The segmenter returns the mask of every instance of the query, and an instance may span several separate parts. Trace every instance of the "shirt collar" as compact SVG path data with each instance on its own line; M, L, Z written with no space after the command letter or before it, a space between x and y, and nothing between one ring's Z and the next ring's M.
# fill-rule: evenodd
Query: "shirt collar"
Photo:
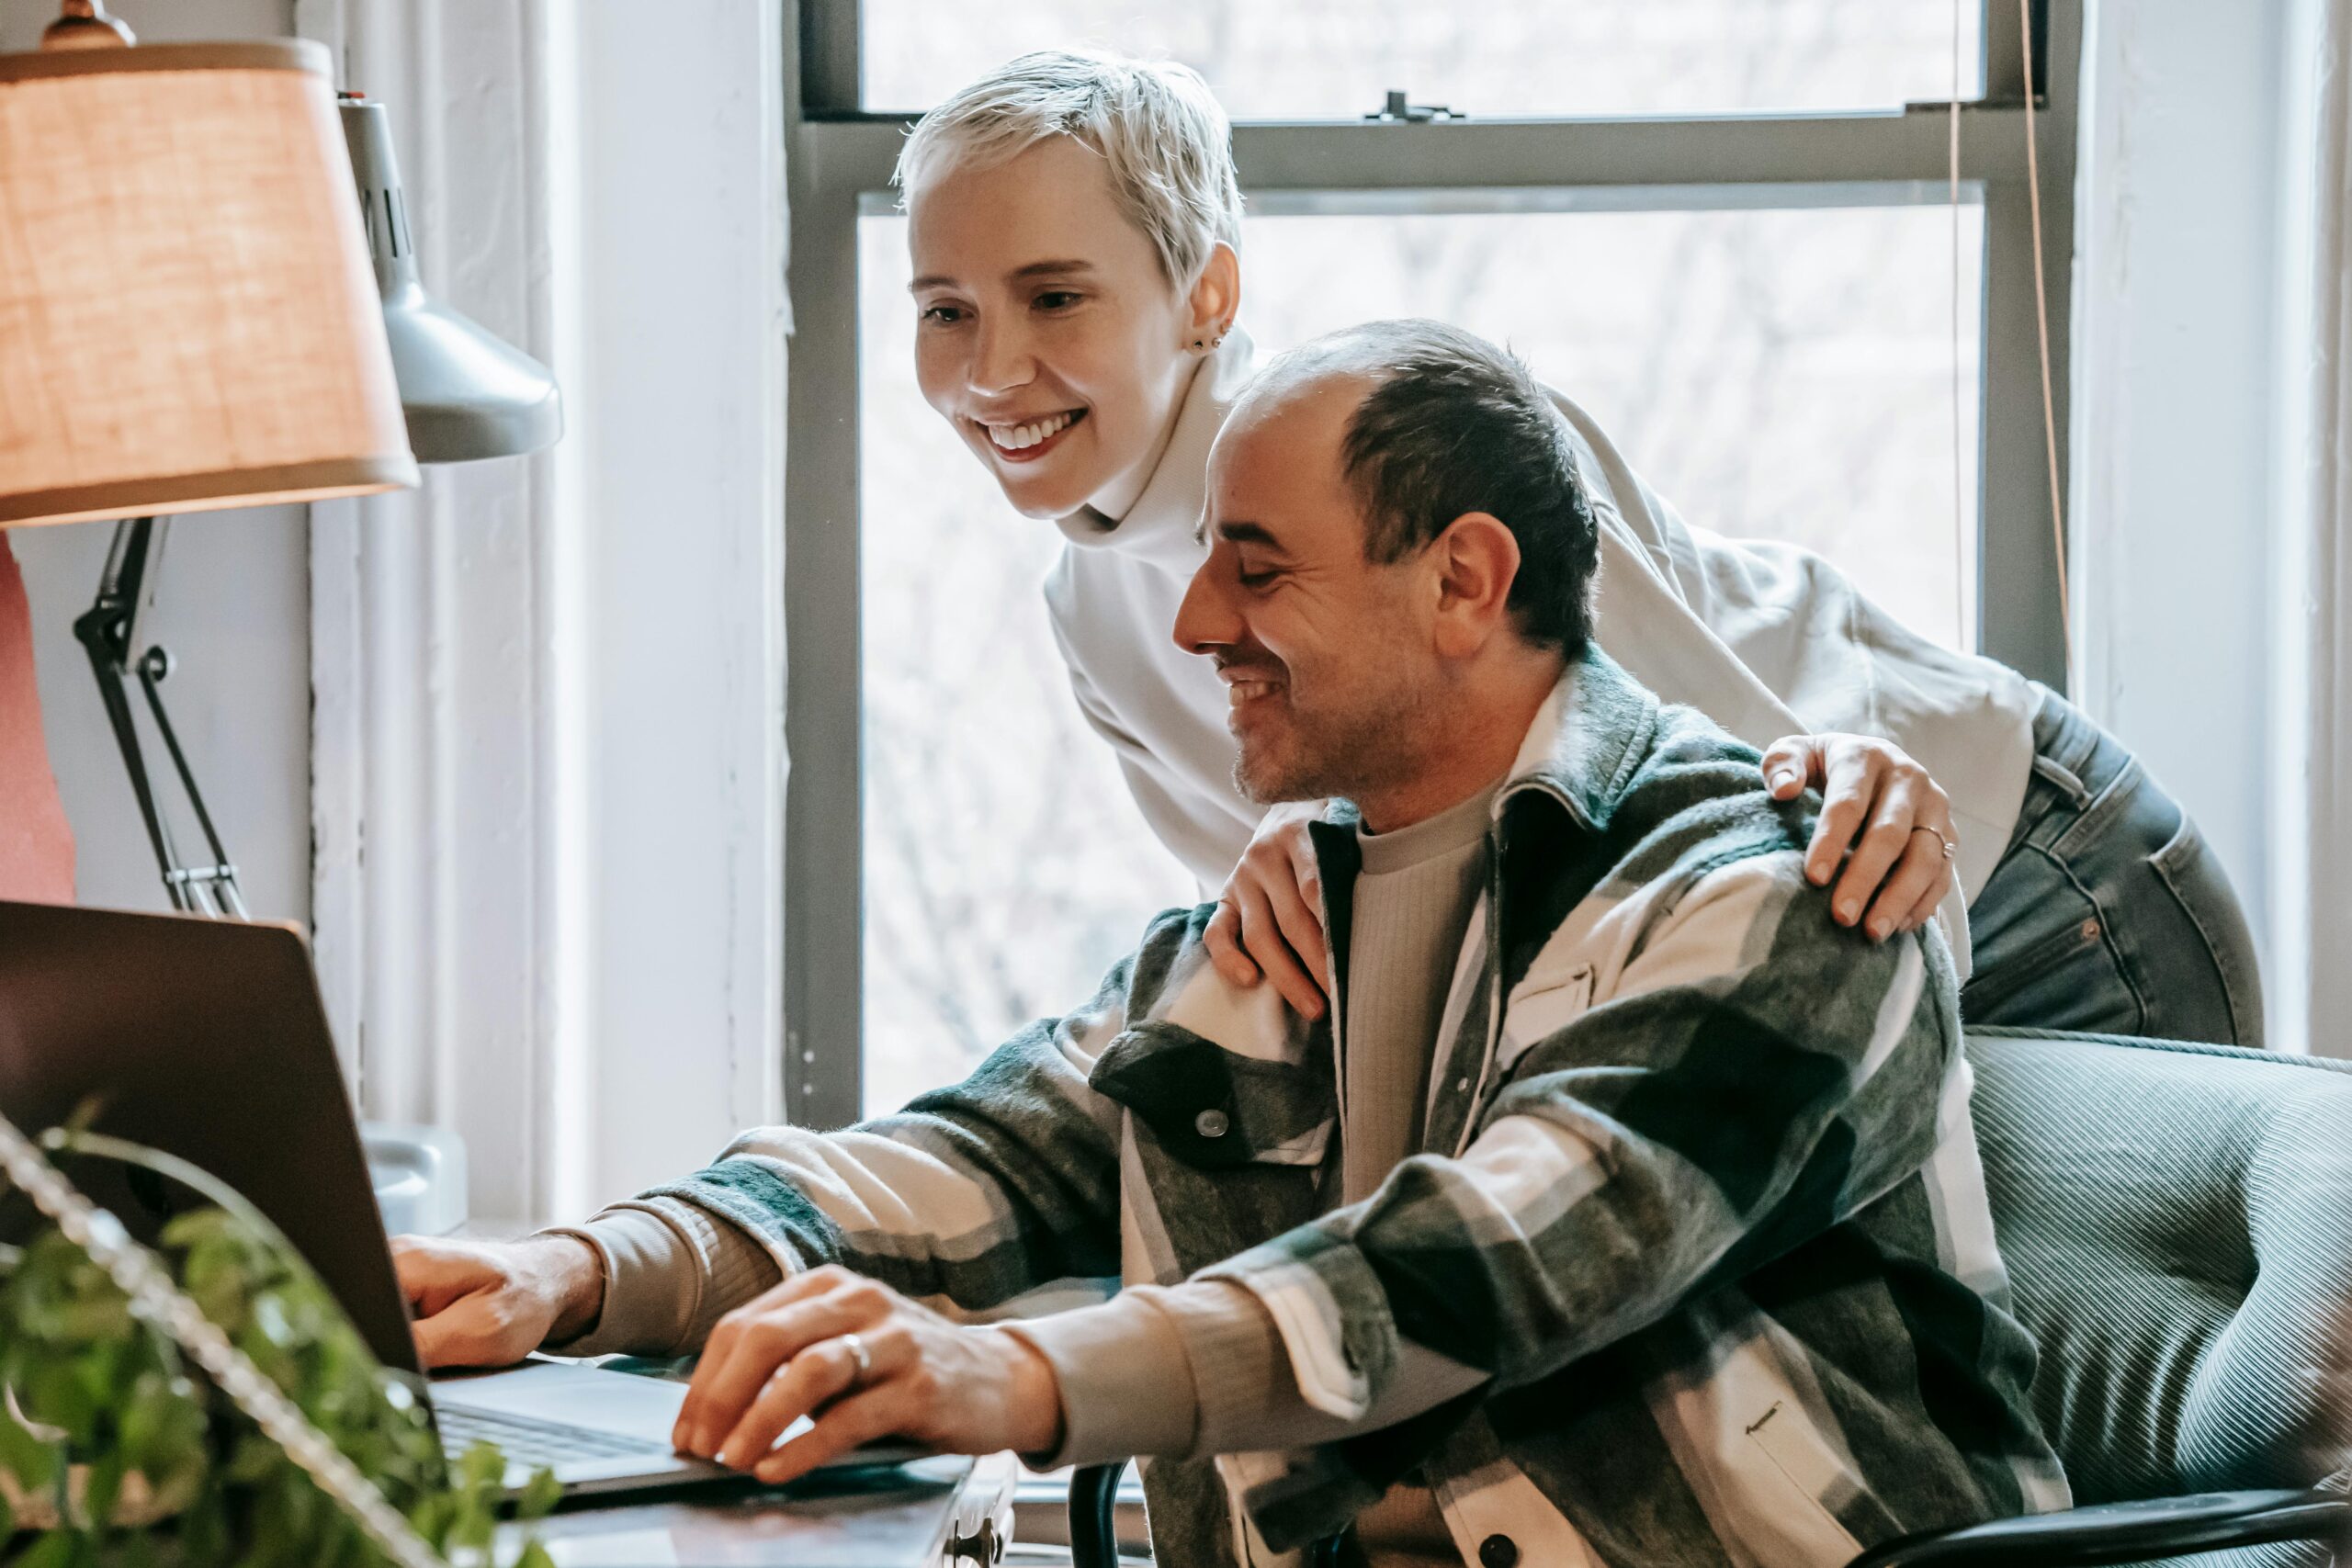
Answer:
M1247 333L1237 326L1200 366L1182 402L1173 429L1145 487L1124 518L1113 521L1088 505L1057 521L1067 540L1076 547L1123 552L1189 577L1197 568L1204 551L1196 536L1204 505L1207 454L1228 411L1254 371L1254 346Z
M1565 671L1534 717L1510 770L1498 787L1486 795L1492 818L1498 821L1513 796L1532 792L1556 800L1581 827L1595 832L1604 829L1656 736L1660 701L1593 643ZM1320 825L1341 830L1330 839L1332 848L1344 844L1351 872L1355 864L1362 817L1351 801L1334 799L1323 813Z
M1586 829L1603 829L1656 735L1659 701L1597 646L1593 645L1566 668L1532 723L1495 805L1498 816L1511 797L1532 790L1551 795Z

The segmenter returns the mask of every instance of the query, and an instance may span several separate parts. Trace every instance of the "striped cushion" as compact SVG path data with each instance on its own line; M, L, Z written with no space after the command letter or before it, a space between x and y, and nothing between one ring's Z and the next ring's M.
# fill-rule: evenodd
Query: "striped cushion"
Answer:
M1975 1112L1996 1227L2020 1315L2041 1347L2034 1400L2082 1505L2222 1489L2312 1484L2344 1464L2352 1403L2346 1340L2352 1328L2352 1071L2340 1064L2224 1047L1979 1030L1969 1040L1978 1074Z

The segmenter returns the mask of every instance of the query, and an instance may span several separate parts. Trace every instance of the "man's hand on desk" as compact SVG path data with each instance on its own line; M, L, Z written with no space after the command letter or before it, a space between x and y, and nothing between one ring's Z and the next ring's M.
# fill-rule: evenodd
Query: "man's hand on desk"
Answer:
M1058 1446L1061 1422L1059 1390L1050 1365L1022 1338L995 1328L957 1324L865 1277L831 1266L794 1276L719 1321L706 1347L673 1435L678 1450L752 1472L769 1483L788 1481L865 1442L897 1435L951 1453L1042 1452ZM786 1428L802 1415L813 1416L813 1427L775 1447Z
M520 1361L546 1342L572 1339L594 1323L602 1308L603 1268L596 1251L582 1240L567 1235L538 1235L510 1242L478 1242L415 1236L395 1238L391 1245L398 1279L412 1312L420 1359L428 1368L503 1366Z

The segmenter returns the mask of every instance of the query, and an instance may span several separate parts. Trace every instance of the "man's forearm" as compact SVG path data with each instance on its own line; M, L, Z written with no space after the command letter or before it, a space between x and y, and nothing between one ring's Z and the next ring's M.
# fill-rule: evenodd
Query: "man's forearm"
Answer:
M782 1269L771 1256L740 1229L678 1200L658 1198L609 1208L582 1225L548 1233L592 1257L593 1291L582 1287L549 1336L547 1348L575 1356L623 1353L660 1356L684 1354L699 1348L721 1315L757 1296L782 1279Z
M1060 1390L1064 1438L1050 1464L1082 1464L1140 1456L1187 1456L1312 1446L1394 1425L1477 1386L1487 1374L1419 1348L1408 1348L1383 1394L1362 1417L1345 1420L1312 1407L1301 1395L1282 1338L1262 1305L1248 1289L1226 1280L1193 1280L1171 1288L1133 1287L1106 1303L1003 1326L1030 1342L1053 1368Z

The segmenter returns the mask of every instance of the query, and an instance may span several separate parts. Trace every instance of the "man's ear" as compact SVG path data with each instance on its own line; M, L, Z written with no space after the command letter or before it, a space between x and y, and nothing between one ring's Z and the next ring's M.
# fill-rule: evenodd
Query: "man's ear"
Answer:
M1521 563L1520 546L1509 527L1490 513L1473 512L1459 516L1431 543L1429 558L1436 575L1439 596L1434 629L1437 652L1447 658L1467 658L1480 651L1507 620L1509 597Z
M1240 300L1240 274L1237 254L1231 245L1221 241L1215 243L1191 291L1188 301L1187 343L1216 340L1229 331L1237 318Z

